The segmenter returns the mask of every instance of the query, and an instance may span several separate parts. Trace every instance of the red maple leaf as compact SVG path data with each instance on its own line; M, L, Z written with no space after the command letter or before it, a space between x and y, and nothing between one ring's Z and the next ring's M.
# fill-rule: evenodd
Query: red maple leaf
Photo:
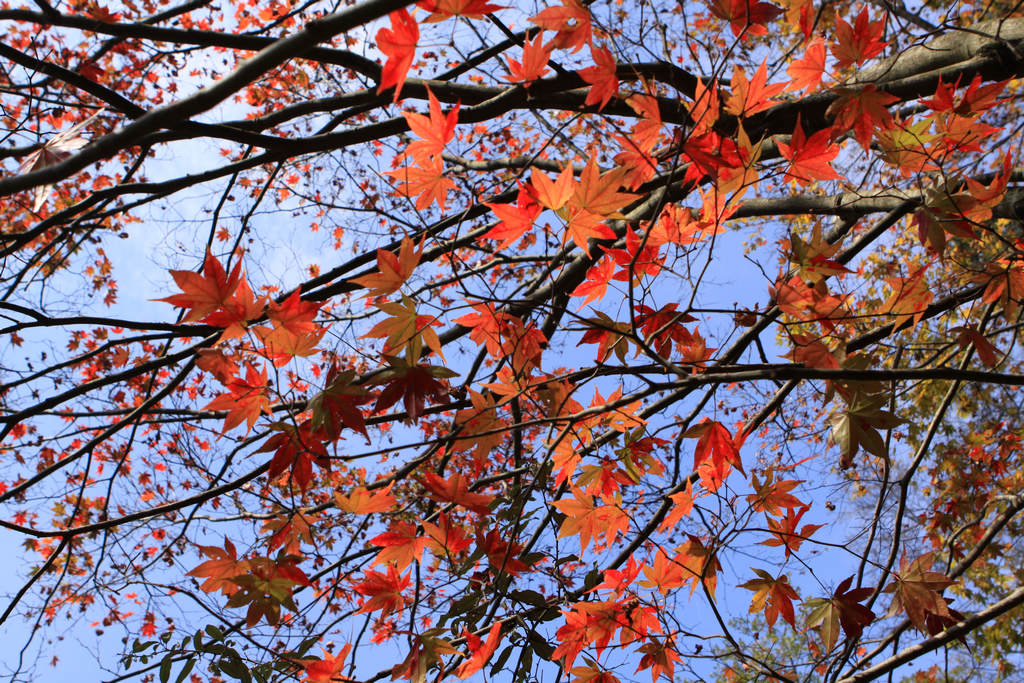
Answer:
M592 301L600 301L605 295L608 284L612 281L615 270L615 262L610 258L606 257L588 270L585 282L581 283L570 295L576 297L586 297L577 310L581 309Z
M307 490L312 479L312 464L314 463L326 470L330 470L330 463L321 437L311 431L309 422L296 427L289 424L278 423L272 426L277 430L256 452L275 452L268 469L268 476L273 482L286 472L290 473L291 480L303 491Z
M802 517L809 508L805 506L797 510L793 508L787 508L785 517L778 521L772 518L768 518L768 525L775 537L760 542L760 544L772 547L784 546L787 559L792 552L798 551L802 544L806 540L824 525L805 525L798 530L798 525Z
M454 503L480 515L489 515L490 507L496 496L490 495L473 493L469 491L467 481L460 473L454 473L446 480L434 473L430 472L424 475L424 484L429 492L429 497L443 503Z
M342 371L336 366L332 366L327 375L325 389L310 400L308 407L312 414L310 421L315 430L323 431L329 439L337 439L342 427L347 427L361 434L369 440L366 430L364 417L358 406L369 401L370 397L364 388L351 384L356 374L351 370Z
M786 622L795 628L795 615L792 600L801 600L790 584L786 575L775 578L763 570L756 569L752 570L757 574L758 578L750 580L738 586L755 592L749 610L750 614L764 611L766 621L769 627L773 626L780 614Z
M394 612L401 611L406 602L401 593L411 584L411 575L402 576L393 565L388 565L386 574L370 570L365 571L361 582L353 586L354 591L369 598L356 613L364 613L381 610L381 619Z
M219 327L225 328L220 340L226 340L240 337L244 334L247 322L262 316L267 301L266 297L255 298L246 280L243 276L231 297L220 306L217 310L202 318L201 322Z
M716 472L723 473L729 471L727 466L733 466L742 473L743 469L738 448L732 436L727 428L719 422L705 419L702 423L687 430L683 436L690 438L698 438L694 454L694 469L698 469L703 464L708 463Z
M769 3L755 0L711 0L709 6L712 13L721 19L728 21L734 36L739 37L745 35L766 35L768 31L764 24L782 14L783 10Z
M619 82L616 74L617 64L615 58L606 47L594 48L592 45L591 54L596 66L587 67L578 71L581 78L591 85L584 104L589 105L597 104L600 111L611 98L617 95Z
M542 211L542 207L534 201L532 193L521 187L517 197L517 204L484 203L501 222L485 234L483 238L499 240L498 250L505 249L513 244L532 228L536 219Z
M401 521L393 521L388 531L381 534L370 540L371 544L382 548L373 561L373 564L393 564L398 571L402 571L414 561L420 561L423 552L430 540L428 537L418 534L417 525Z
M870 609L859 603L873 594L875 588L865 587L850 589L854 577L850 576L840 583L831 597L810 599L805 602L806 606L811 608L806 623L808 627L817 627L826 649L831 651L838 639L840 625L849 639L859 638L865 627L874 621L875 615Z
M480 529L477 536L477 545L481 552L487 556L491 568L497 573L504 573L514 577L530 569L531 566L518 557L523 550L523 546L518 543L511 543L502 537L501 533L496 528L490 528L485 535Z
M786 172L786 178L806 185L815 180L828 180L842 178L829 164L839 153L839 147L831 141L832 133L831 129L824 129L813 134L810 138L806 137L799 114L795 128L789 144L778 142L779 152L791 163Z
M921 100L921 104L939 112L952 112L959 116L969 117L987 110L997 104L997 97L1010 81L1003 81L982 85L982 77L977 73L957 103L955 95L960 83L959 78L953 83L944 83L940 77L935 94L932 98Z
M283 328L296 335L303 335L315 332L319 327L314 320L322 305L313 301L305 301L301 299L299 289L295 289L286 299L279 304L275 301L271 301L267 310L268 317L275 328Z
M375 411L382 411L395 404L401 398L409 418L415 422L423 412L427 397L437 402L444 401L449 391L443 380L458 375L444 367L419 364L409 365L403 358L387 357L390 366L373 379L373 383L385 385L374 407Z
M868 84L864 87L853 89L837 88L836 92L841 96L827 109L826 116L833 117L833 138L848 130L853 130L855 138L867 152L875 131L891 130L896 124L887 108L890 104L899 101L897 97L878 90L874 84Z

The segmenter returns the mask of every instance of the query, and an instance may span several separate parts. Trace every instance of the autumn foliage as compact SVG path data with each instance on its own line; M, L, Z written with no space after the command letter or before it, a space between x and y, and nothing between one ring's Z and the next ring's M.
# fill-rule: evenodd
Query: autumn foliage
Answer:
M1022 126L1024 11L1014 3L703 0L493 4L484 0L310 2L37 1L21 7L0 3L3 119L0 251L0 537L21 553L8 572L1 621L28 626L5 666L17 680L39 680L66 665L52 633L93 644L114 680L206 681L547 680L600 683L640 680L871 680L894 672L911 680L1013 680L1020 675L1024 587L1020 341L1024 285Z

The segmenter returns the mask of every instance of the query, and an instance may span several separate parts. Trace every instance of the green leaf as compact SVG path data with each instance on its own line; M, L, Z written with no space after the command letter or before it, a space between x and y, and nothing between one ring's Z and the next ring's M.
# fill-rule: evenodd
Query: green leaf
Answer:
M193 668L196 660L194 658L188 659L182 669L179 673L176 679L176 683L182 683L186 678Z
M527 638L534 652L539 656L546 660L550 660L555 649L548 641L548 640L532 629L527 634Z
M514 590L509 593L510 598L537 608L542 608L547 607L547 600L541 594L536 591L530 590Z
M517 646L514 644L510 644L502 650L498 657L495 659L490 671L490 676L493 677L500 671L508 660L513 650Z
M163 659L159 668L159 678L161 683L167 683L170 677L173 660L170 655Z

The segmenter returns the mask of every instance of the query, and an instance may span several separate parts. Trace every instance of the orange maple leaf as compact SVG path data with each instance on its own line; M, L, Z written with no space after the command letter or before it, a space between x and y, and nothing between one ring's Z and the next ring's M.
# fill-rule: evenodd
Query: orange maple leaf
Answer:
M784 90L787 84L783 83L767 84L766 60L763 60L752 79L748 81L746 74L742 67L735 66L731 83L731 92L725 101L725 111L739 117L745 117L770 108L776 104L769 99Z
M792 61L787 69L787 74L793 79L788 86L789 91L805 90L814 91L820 84L824 74L826 55L825 45L823 39L817 38L808 44L802 58Z
M455 183L444 171L441 157L430 157L425 159L421 159L419 164L385 172L386 175L393 176L398 182L395 188L395 193L409 198L416 197L415 207L419 210L426 210L435 200L442 211L446 208L447 192L456 188Z
M228 410L222 432L223 434L239 425L243 420L247 422L247 433L251 430L261 413L270 413L270 400L267 393L268 385L266 367L259 373L251 363L246 363L246 379L235 378L226 384L227 392L220 395L204 407L204 410Z
M472 654L468 661L461 664L454 673L457 678L464 679L481 670L493 654L501 641L501 632L502 622L494 622L489 631L487 640L482 643L480 638L472 633L465 631L466 642Z
M670 637L661 642L657 638L651 637L637 651L644 653L636 672L646 669L651 669L652 683L656 683L664 675L669 680L674 680L674 663L683 661Z
M507 60L509 72L505 79L511 82L529 84L542 77L551 69L547 66L552 48L552 44L542 45L542 32L537 32L531 41L528 37L524 41L522 57L521 62L509 57Z
M272 329L260 325L253 330L263 343L263 349L257 349L257 353L267 358L277 367L281 367L290 362L293 358L311 356L319 350L318 343L327 331L326 327L310 333L296 334L283 327Z
M377 47L388 57L382 70L377 92L379 93L391 86L395 86L394 101L397 101L408 72L414 58L416 46L420 36L418 25L408 11L404 8L390 13L391 28L381 28L376 35Z
M439 22L452 17L460 16L471 19L481 19L485 15L501 9L505 9L505 6L492 5L486 0L418 0L417 6L432 13L423 21L427 23Z
M236 264L231 273L227 274L217 259L207 250L202 274L186 270L171 270L170 273L183 293L156 300L166 302L177 307L190 309L184 318L183 322L197 321L211 314L229 301L241 282L240 263Z
M475 467L475 474L482 470L488 459L490 452L504 441L506 422L498 416L492 399L470 389L469 391L472 407L457 411L454 422L459 433L450 448L454 451L463 451L474 448L473 456Z
M802 482L798 480L781 480L773 482L774 473L770 468L767 473L765 481L761 483L756 475L753 475L751 483L756 492L747 496L746 500L751 504L754 511L763 511L766 515L775 516L781 516L783 509L807 507L805 503L801 501L789 492Z
M223 384L227 384L234 377L238 370L237 364L235 360L227 355L219 348L205 348L199 350L197 355L196 366L201 369L214 375L215 378Z
M684 489L668 496L673 504L672 510L666 516L659 527L659 531L663 531L666 529L672 529L682 518L687 516L692 512L694 495L693 492L693 483L691 479L687 477Z
M882 51L889 44L880 39L885 28L886 17L870 22L866 6L860 12L852 26L841 17L836 16L835 23L836 41L831 45L832 52L837 60L836 66L841 69L854 64L859 66Z
M390 316L379 322L368 332L360 338L386 338L385 346L382 352L386 355L394 355L403 349L407 349L407 357L410 362L414 362L420 357L424 343L431 350L443 359L444 357L439 338L431 326L437 323L435 316L419 315L414 301L407 296L403 296L401 302L392 302L375 305L378 309Z
M562 0L563 5L548 7L528 20L543 29L557 32L555 38L551 41L554 47L560 49L571 49L573 53L578 51L585 45L590 43L593 35L590 13L579 0Z
M388 531L378 535L370 540L371 544L382 548L373 561L372 565L381 564L392 564L398 571L402 571L414 561L420 560L423 552L429 542L429 538L418 534L417 525L400 521L393 521Z
M310 660L302 662L306 678L302 683L331 683L335 681L346 681L351 679L340 674L344 666L344 662L352 648L352 644L348 643L344 646L336 657L324 650L322 659Z
M882 305L881 310L894 317L893 326L899 327L909 320L913 320L915 325L920 322L934 296L928 282L925 278L925 273L930 263L918 269L906 278L898 277L886 279L893 289L893 293L886 302Z
M412 111L403 114L412 132L422 139L412 141L398 157L400 159L409 156L418 163L422 163L430 158L441 154L446 144L454 138L455 127L458 121L459 103L447 114L442 114L439 101L428 87L429 107L429 117Z
M456 523L445 513L441 513L438 517L438 524L433 524L425 521L421 522L427 542L426 546L437 558L447 558L454 564L458 562L456 558L472 544L472 539L467 535L462 526Z
M398 254L382 249L377 249L377 260L378 272L372 274L350 279L353 283L361 285L369 289L367 296L379 296L386 295L398 290L408 279L419 263L423 252L425 242L421 241L418 250L412 240L407 236L402 239Z
M581 552L585 552L592 538L604 535L605 545L611 545L619 533L626 534L629 529L629 519L625 512L616 504L596 506L593 497L573 486L572 491L574 499L563 499L551 503L566 516L560 528L559 537L578 535L580 539Z
M396 503L395 497L390 494L393 483L383 489L371 492L365 486L357 486L349 494L335 493L334 498L336 504L339 509L352 514L366 514L386 512L392 509Z
M573 195L575 183L573 170L571 166L567 166L553 182L545 173L535 168L532 170L530 182L536 196L536 200L541 206L556 211L562 208Z
M909 563L906 557L901 558L900 572L894 574L894 580L884 588L884 592L893 594L893 604L889 614L894 614L903 609L911 621L922 632L926 631L927 619L929 615L945 618L950 618L950 613L947 600L940 593L957 582L939 572L931 571L935 553L930 551Z
M247 573L250 568L249 560L238 560L237 551L234 545L229 539L225 538L223 549L216 546L199 546L200 552L209 559L187 573L186 576L207 577L200 587L203 591L208 592L220 591L227 596L232 595L239 590L240 586L232 580Z
M589 256L589 240L615 239L615 234L608 226L603 223L601 216L584 209L574 208L567 213L566 232L563 236L563 244L569 238Z
M638 197L635 193L618 192L629 170L618 166L602 174L595 160L592 156L581 173L570 200L571 205L603 217L621 218L618 210Z

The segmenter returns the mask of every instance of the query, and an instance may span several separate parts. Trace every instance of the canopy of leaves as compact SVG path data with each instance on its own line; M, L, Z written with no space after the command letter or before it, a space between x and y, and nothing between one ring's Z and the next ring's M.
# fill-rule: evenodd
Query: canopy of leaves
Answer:
M5 648L4 672L16 680L69 680L75 657L53 643L70 632L119 680L363 681L492 676L508 681L676 679L864 681L896 672L918 680L1019 678L1024 593L1021 374L1020 324L1024 301L1024 129L1019 125L1024 62L1024 11L1014 3L701 0L570 0L502 5L479 0L249 1L41 0L0 4L0 107L5 133L0 148L0 528L21 551L4 578L0 622L26 623L24 642Z

